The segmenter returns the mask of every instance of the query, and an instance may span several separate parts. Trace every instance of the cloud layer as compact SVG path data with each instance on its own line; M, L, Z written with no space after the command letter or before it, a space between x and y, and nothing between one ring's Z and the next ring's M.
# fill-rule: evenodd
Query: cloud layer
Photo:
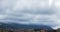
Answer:
M59 28L60 26L60 8L59 10L60 6L60 5L55 3L60 3L60 2L57 2L60 0L56 1L58 0L54 1L56 0L51 1L53 0L0 0L0 22L7 23L14 23L25 24L29 25L30 24L39 25L43 24L44 25L48 25L53 27L54 28Z

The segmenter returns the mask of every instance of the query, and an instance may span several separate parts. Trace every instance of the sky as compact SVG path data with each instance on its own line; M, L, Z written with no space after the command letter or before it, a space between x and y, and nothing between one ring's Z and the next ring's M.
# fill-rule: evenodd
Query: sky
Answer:
M5 23L16 23L29 25L32 24L37 25L41 25L41 24L50 26L55 29L60 28L60 0L0 0L0 22Z

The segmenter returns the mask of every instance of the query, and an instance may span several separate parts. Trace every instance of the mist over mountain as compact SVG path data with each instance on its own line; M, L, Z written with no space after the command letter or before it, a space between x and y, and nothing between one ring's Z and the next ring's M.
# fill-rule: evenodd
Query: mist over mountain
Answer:
M44 25L29 25L19 24L13 23L9 24L3 23L0 23L1 24L0 27L0 28L7 29L33 29L31 28L36 29L42 29L53 30L50 26Z

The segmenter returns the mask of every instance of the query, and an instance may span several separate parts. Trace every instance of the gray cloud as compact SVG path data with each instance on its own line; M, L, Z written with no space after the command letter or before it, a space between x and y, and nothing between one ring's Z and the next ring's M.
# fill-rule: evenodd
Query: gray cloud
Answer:
M35 10L37 11L33 10L25 10L27 11L23 11L23 13L35 14L40 14L45 15L43 14L47 15L50 15L55 14L55 11L47 10Z
M52 6L52 7L49 7L48 3L49 4L48 1L46 0L46 3L44 4L45 0L43 1L42 0L33 0L33 3L31 2L32 0L2 0L2 1L0 1L0 22L3 22L4 23L34 24L34 25L40 25L41 24L52 26L54 29L55 27L57 28L60 27L59 23L60 23L60 20L58 16L59 16L59 11L56 11L57 9L55 9L55 7ZM39 1L41 1L42 2L42 4ZM58 22L56 23L56 22ZM47 3L47 4L46 4ZM54 27L53 27L54 26Z

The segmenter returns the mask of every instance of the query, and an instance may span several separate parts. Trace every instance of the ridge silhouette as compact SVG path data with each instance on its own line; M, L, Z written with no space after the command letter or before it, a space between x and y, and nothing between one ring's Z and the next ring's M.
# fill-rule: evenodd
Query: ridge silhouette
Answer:
M42 29L53 30L50 26L44 25L29 25L21 24L13 23L9 24L3 23L0 23L1 24L0 27L0 28L7 29L5 28L10 29L8 28L16 29L33 29L31 28L36 29Z

